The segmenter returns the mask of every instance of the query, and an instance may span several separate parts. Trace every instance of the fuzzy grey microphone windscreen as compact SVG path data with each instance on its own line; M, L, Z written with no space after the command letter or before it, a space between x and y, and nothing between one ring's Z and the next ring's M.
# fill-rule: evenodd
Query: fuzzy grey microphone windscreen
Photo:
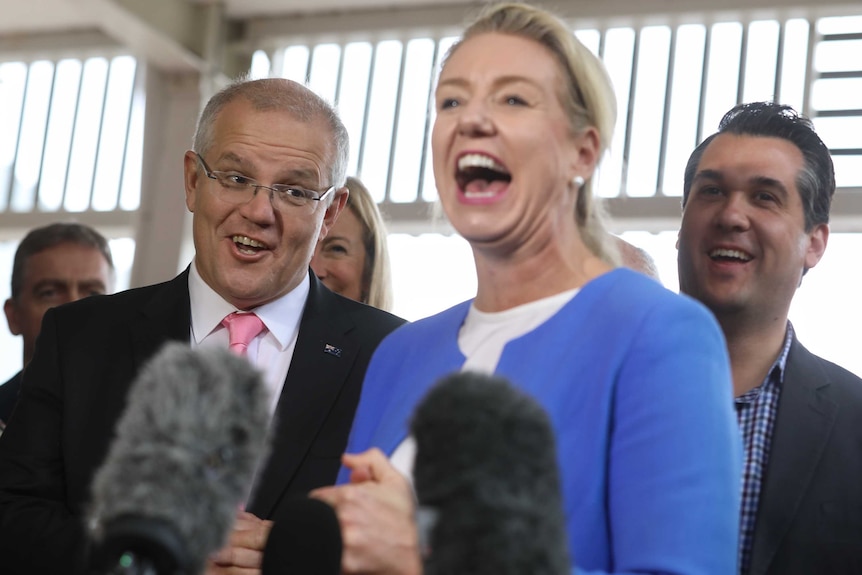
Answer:
M416 409L410 428L418 446L413 473L421 520L428 518L423 575L563 575L571 572L556 453L554 433L545 410L533 399L502 378L470 372L461 372L446 377L434 386Z
M179 573L201 573L207 557L223 545L236 515L237 507L248 494L257 462L264 456L269 419L268 395L259 373L247 360L220 349L192 349L183 344L171 343L164 346L143 368L129 391L126 409L117 424L116 435L105 461L94 477L88 527L97 551L97 559L105 569L113 560L155 562L158 574L163 564Z

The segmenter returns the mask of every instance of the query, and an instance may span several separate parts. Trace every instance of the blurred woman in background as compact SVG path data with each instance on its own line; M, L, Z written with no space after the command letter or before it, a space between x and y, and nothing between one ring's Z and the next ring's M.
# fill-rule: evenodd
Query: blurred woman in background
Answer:
M318 244L311 265L315 274L328 288L344 296L390 312L393 302L386 228L378 208L366 187L356 177L348 177L346 185L349 191L347 206L323 241Z

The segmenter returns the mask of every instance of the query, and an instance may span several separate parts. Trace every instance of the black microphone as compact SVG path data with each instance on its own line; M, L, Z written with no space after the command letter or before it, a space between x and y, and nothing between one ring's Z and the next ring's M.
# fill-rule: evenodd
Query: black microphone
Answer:
M298 497L284 503L276 516L265 547L262 562L261 575L339 575L341 571L342 541L339 523L334 510L330 505L319 500L305 497Z
M413 475L419 509L417 519L423 551L424 575L448 575L466 573L473 575L565 575L571 571L556 454L554 433L546 412L538 403L503 378L471 372L461 372L445 377L432 388L416 409L410 427L417 446Z
M181 343L168 343L147 362L130 388L126 408L117 425L115 438L104 463L94 477L88 527L94 547L91 563L91 573L173 575L196 575L202 572L209 555L223 546L240 504L249 492L256 465L263 458L269 421L268 393L256 368L244 359L217 348L192 349Z

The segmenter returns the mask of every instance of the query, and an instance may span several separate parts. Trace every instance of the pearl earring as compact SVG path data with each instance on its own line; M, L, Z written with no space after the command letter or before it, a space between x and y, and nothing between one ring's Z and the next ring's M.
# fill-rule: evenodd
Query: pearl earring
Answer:
M572 184L578 189L582 188L585 184L585 179L580 175L576 175L572 180Z

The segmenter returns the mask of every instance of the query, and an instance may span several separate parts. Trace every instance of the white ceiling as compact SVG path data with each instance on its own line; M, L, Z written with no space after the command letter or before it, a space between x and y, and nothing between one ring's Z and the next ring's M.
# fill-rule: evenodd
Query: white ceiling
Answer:
M217 3L212 0L3 0L0 21L0 34L5 36L37 33L66 32L99 28L103 20L101 12L111 5L149 5L149 11L171 10L170 5L180 3L205 5ZM475 5L481 3L476 0L222 0L228 18L242 19L274 15L279 16L294 14L335 14L373 9L400 8L412 8L425 6L456 5Z
M296 25L305 33L310 19L327 25L334 20L349 28L364 17L366 22L386 21L394 14L432 9L454 10L459 16L470 8L484 3L489 0L0 0L0 58L56 57L57 53L67 50L123 46L161 69L180 71L200 70L210 61L217 69L226 70L221 60L208 60L209 46L225 46L229 40L219 32L218 23L253 22L274 25L278 35ZM242 42L251 33L246 26L239 37L232 37L237 53L250 52ZM243 68L249 64L240 60L239 67Z
M342 12L370 9L401 8L411 7L448 5L462 5L477 4L476 0L328 0L226 0L225 4L228 15L234 17L250 17L271 14ZM207 0L197 0L198 3L207 3Z
M20 34L58 30L73 30L90 28L94 27L94 19L84 11L77 9L75 2L67 0L29 0L25 2L13 0L5 0L2 10L3 16L0 20L0 34Z
M266 38L351 33L357 30L397 31L409 27L457 27L478 6L490 0L0 0L0 58L33 58L44 52L49 57L58 50L85 49L89 47L122 46L162 70L199 71L206 68L232 73L246 68L255 44ZM709 18L806 17L828 14L832 9L843 15L861 10L859 0L653 0L536 0L554 6L561 15L579 19L582 25L623 25L701 20L705 13ZM242 26L221 26L239 22Z
M425 8L433 10L449 7L468 9L485 3L490 0L0 0L0 40L31 34L74 32L85 30L105 30L106 13L129 12L145 20L160 21L163 17L182 16L190 5L222 5L227 19L239 20L298 15L335 15L370 13L385 19L388 13ZM603 14L608 15L670 13L768 10L774 12L806 13L810 12L827 13L834 7L843 14L860 10L859 0L715 0L538 0L572 16Z

